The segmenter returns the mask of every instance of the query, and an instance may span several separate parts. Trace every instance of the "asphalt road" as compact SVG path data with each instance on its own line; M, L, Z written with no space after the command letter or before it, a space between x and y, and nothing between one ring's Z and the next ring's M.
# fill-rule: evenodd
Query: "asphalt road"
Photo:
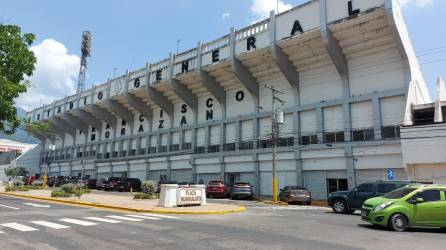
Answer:
M160 249L375 249L443 249L446 244L446 233L439 229L413 229L408 232L400 233L372 227L360 221L359 215L335 215L327 209L303 206L278 207L254 202L237 201L249 207L247 211L239 214L195 216L186 216L178 215L165 217L146 214L144 218L131 217L129 213L125 213L87 208L69 206L12 198L0 195L0 249Z

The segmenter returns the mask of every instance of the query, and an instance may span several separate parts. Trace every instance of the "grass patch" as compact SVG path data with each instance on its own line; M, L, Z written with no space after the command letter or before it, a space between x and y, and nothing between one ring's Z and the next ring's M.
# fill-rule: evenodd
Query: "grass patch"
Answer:
M133 199L156 199L157 197L156 195L152 195L145 193L135 193Z
M5 191L7 192L22 191L29 191L31 188L27 186L21 186L9 185L5 187Z

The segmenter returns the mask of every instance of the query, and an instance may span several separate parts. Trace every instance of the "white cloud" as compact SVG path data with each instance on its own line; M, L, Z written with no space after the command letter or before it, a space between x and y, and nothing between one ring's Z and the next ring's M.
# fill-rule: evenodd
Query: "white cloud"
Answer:
M256 20L257 19L263 19L269 17L269 14L271 10L277 10L277 4L276 0L253 0L253 2L250 8L252 13ZM278 11L281 12L285 11L293 7L291 4L285 4L282 0L278 0Z
M222 14L222 19L225 20L229 18L230 17L230 13L228 12Z
M41 104L47 104L56 99L59 99L75 93L80 62L80 58L76 55L69 55L66 47L61 43L52 39L46 39L39 44L31 47L37 59L36 68L33 75L30 79L31 85L26 93L24 93L16 99L16 105L26 110L29 110L37 107Z
M414 4L419 7L423 7L425 6L432 5L434 1L435 0L399 0L401 5L401 6L405 6L410 4Z

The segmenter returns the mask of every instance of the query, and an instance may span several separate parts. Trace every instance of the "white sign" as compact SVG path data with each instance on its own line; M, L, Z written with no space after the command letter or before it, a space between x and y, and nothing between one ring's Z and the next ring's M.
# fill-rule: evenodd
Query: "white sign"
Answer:
M202 204L202 189L200 188L195 188L189 187L191 188L179 188L178 191L178 200L177 205L198 205Z

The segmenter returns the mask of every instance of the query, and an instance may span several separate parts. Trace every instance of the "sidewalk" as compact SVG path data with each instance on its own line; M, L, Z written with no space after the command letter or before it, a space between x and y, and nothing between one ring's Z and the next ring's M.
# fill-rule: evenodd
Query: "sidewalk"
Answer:
M169 213L190 214L217 214L234 213L244 211L246 207L230 204L226 204L208 203L204 206L193 206L170 208L158 207L158 199L148 200L134 200L132 194L124 195L94 194L96 193L87 194L83 194L80 199L76 197L64 198L59 197L55 198L51 198L51 190L32 190L24 192L19 191L13 192L3 192L4 188L0 187L0 194L13 195L18 197L40 199L48 201L63 202L73 204L96 207L137 211L146 212Z

